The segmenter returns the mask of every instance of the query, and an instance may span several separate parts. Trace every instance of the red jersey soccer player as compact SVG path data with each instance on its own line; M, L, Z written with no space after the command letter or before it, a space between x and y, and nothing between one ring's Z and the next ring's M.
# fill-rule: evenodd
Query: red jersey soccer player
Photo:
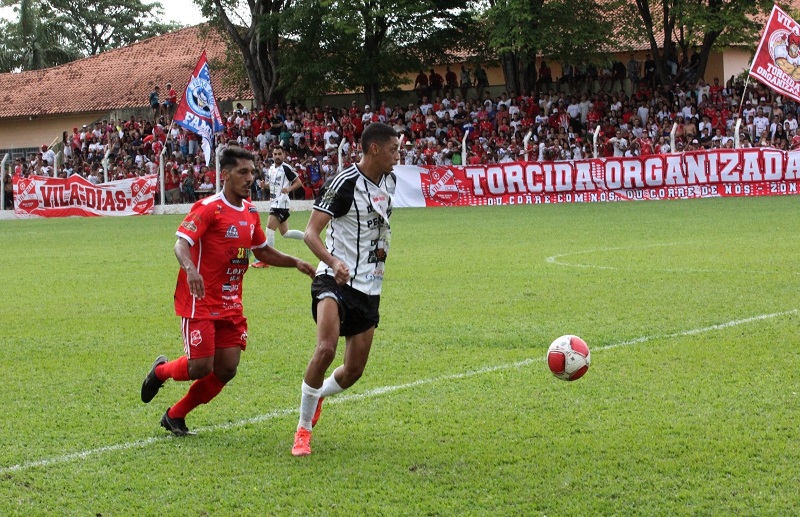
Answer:
M246 347L247 325L242 306L242 278L248 268L251 249L256 258L270 265L282 267L294 267L311 278L315 277L315 268L305 261L282 253L267 245L257 208L248 200L254 177L254 155L240 147L232 146L221 152L220 161L224 183L223 192L196 202L178 229L175 251L180 267L174 298L176 314L180 315L185 355L169 363L164 355L158 357L144 380L141 390L142 402L149 403L167 379L182 381L195 380L184 397L166 411L161 420L161 426L179 437L189 434L184 417L197 406L211 401L236 374L242 350Z

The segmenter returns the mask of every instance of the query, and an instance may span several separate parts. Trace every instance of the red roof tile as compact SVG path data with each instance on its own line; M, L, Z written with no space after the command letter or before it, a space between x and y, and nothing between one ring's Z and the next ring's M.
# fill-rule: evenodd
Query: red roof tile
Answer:
M149 95L155 85L161 86L161 99L166 96L165 84L171 82L181 98L202 51L207 50L215 96L224 100L252 98L250 87L231 86L224 83L221 73L214 70L214 59L225 60L225 40L210 26L203 24L145 40L126 47L113 50L48 69L27 72L0 74L0 118L106 111L130 108L147 107Z

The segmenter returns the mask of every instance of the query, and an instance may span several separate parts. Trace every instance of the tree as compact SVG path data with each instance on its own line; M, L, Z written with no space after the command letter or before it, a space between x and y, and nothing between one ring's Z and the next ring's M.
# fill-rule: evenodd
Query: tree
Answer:
M266 106L273 102L282 100L279 95L276 99L276 91L280 78L278 67L279 49L281 44L280 33L281 24L280 20L283 10L290 4L292 0L248 0L246 10L239 0L194 0L205 16L228 36L230 42L238 51L241 56L240 64L244 66L257 106Z
M383 92L397 90L402 83L404 73L420 70L451 61L451 52L461 46L470 25L468 2L464 0L361 0L346 2L335 0L328 0L320 4L327 12L322 16L321 23L325 37L320 43L325 62L330 69L328 85L331 91L362 91L371 105L379 105Z
M658 77L663 84L671 83L675 78L671 73L672 65L681 65L681 71L690 70L693 77L703 78L710 53L715 47L736 44L754 45L764 21L758 21L758 16L768 13L774 2L766 0L655 0L636 0L631 4L622 1L623 10L628 15L621 20L627 23L628 30L649 42L652 55L656 63ZM688 54L690 48L697 48L696 62L691 62ZM664 33L661 42L658 35ZM682 55L678 55L679 47Z
M490 0L485 23L489 48L500 58L508 89L516 91L527 91L533 88L536 75L535 67L537 55L564 63L576 64L590 60L598 55L598 50L611 36L611 20L601 12L601 6L593 0Z
M466 0L361 0L353 2L334 0L291 0L267 2L260 0L249 0L246 11L237 0L195 0L207 17L224 29L242 56L254 94L256 105L263 105L282 101L288 97L303 98L338 91L363 91L370 103L378 103L382 92L398 88L403 79L403 73L417 69L424 63L440 63L446 55L445 48L457 42L459 20L464 20Z
M28 0L13 2L3 0L2 6L13 6L18 19L14 22L4 22L0 27L4 36L0 44L0 72L35 70L58 65L77 59L80 55L65 34L61 22L51 8L45 3Z
M145 5L139 0L48 0L49 5L62 21L65 32L71 36L76 46L83 55L95 55L106 50L126 46L138 41L174 30L180 26L172 23L165 24L158 20L164 15L162 5L158 2Z
M13 6L18 20L1 24L5 36L0 45L0 71L34 70L63 64L79 58L122 46L175 29L177 25L160 23L156 18L163 13L160 2L145 5L139 0L26 0L17 1L2 0L0 6Z

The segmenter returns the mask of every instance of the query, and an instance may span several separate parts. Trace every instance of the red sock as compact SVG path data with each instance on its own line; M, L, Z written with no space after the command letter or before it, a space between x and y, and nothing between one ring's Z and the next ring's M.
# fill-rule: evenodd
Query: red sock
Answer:
M156 376L159 380L164 381L171 379L178 381L186 381L190 380L188 368L188 356L182 356L177 359L157 366L155 372Z
M220 393L224 386L213 371L204 377L195 381L190 387L186 395L169 410L169 418L184 418L188 413L199 405L207 403Z

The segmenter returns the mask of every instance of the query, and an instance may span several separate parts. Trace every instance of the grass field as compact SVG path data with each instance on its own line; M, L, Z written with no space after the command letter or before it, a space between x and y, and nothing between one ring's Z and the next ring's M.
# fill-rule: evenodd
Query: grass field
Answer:
M139 400L140 381L159 352L173 358L183 351L171 302L177 268L172 249L180 216L0 221L0 311L0 409L0 515L152 516L317 515L526 515L536 516L617 515L796 515L800 504L800 430L798 354L798 197L454 209L400 209L393 216L393 239L381 309L382 319L366 374L352 389L327 401L307 459L289 454L297 417L301 377L314 345L307 279L292 270L252 270L245 276L245 307L251 335L237 376L215 401L191 413L186 422L198 435L174 439L158 426L163 411L185 393L188 384L170 381L149 406ZM546 348L556 336L577 333L592 347L592 369L578 382L566 383L550 375L543 360ZM278 249L312 259L302 242L277 238ZM304 228L308 213L294 213L289 225Z

